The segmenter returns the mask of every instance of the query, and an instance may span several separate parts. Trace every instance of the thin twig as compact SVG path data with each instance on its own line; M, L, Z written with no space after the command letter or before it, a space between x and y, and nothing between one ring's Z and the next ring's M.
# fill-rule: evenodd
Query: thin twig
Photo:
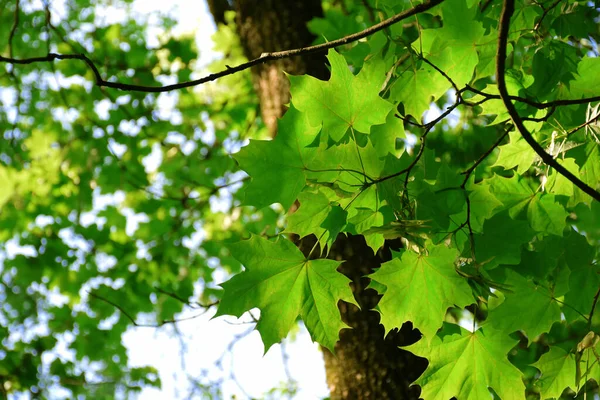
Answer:
M444 119L457 107L462 104L462 100L459 99L453 104L448 107L442 114L432 121L421 126L425 128L425 132L420 136L421 144L418 152L415 158L408 167L398 172L376 179L366 184L370 186L374 184L378 184L387 180L397 177L406 173L408 180L408 175L412 169L417 163L424 152L425 146L425 140L427 135L433 128L438 123Z
M522 136L545 164L553 168L571 182L584 192L596 200L600 202L600 193L582 181L555 160L553 156L547 153L533 137L524 125L522 120L510 98L506 85L505 74L505 70L507 51L507 43L511 17L514 11L514 0L504 0L500 21L498 41L498 48L496 58L496 74L498 85L499 94L512 120Z
M20 0L17 0L15 5L14 20L12 27L10 31L8 39L9 55L11 58L14 57L13 50L13 40L19 24L20 4Z
M160 293L179 301L184 304L192 308L196 309L201 308L208 309L219 304L219 300L208 304L204 304L197 302L191 302L181 297L175 293L166 290L159 287L155 287L155 290Z
M89 296L90 296L106 303L114 307L132 323L135 327L139 327L158 328L168 324L173 324L197 318L205 314L205 310L201 313L197 314L191 316L178 319L163 320L155 324L138 323L134 317L126 311L123 307L116 303L95 293L88 291Z
M481 3L480 6L480 13L484 13L492 2L492 0L486 0L486 1Z
M600 119L600 112L599 114L585 122L574 128L570 130L566 133L567 137L571 135L593 123L594 123Z
M511 125L511 127L507 129L489 149L479 157L473 165L466 170L460 173L465 175L465 179L462 185L466 185L467 181L474 170L492 153L494 149L498 147L506 137L510 131L514 126Z
M549 298L566 307L569 308L579 315L587 321L588 320L588 316L587 316L571 305L559 299L552 296L549 296Z
M537 31L541 25L543 21L549 12L557 6L562 0L556 0L550 7L546 8L541 4L540 3L540 7L544 10L542 15L532 30Z
M594 297L592 305L588 319L588 331L590 331L591 330L592 322L593 317L598 300L600 296L600 287L599 287Z

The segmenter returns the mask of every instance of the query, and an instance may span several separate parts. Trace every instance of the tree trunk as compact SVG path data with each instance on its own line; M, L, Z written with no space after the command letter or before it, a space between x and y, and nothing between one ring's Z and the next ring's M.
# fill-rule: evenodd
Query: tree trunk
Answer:
M238 0L233 3L236 11L236 21L243 48L247 57L251 59L260 57L262 53L284 50L308 45L314 40L314 36L307 30L306 23L314 17L322 16L321 0L292 1L270 0ZM308 73L324 80L329 73L325 66L325 58L323 53L304 57L296 57L283 59L253 67L252 72L261 107L261 114L265 124L273 136L276 134L277 119L281 117L285 111L284 105L289 103L290 99L289 90L289 81L285 76L283 71L293 75L299 75Z
M378 313L372 310L380 299L373 289L365 290L369 280L363 277L375 270L381 263L390 259L391 254L387 247L374 255L362 236L350 236L340 235L332 247L329 258L345 260L339 270L351 279L353 292L361 309L341 301L339 305L342 318L352 329L343 329L333 355L323 348L328 385L332 400L387 399L407 400L418 399L419 388L408 386L425 370L426 362L398 348L418 341L420 334L407 323L399 330L391 331L384 340L384 330ZM314 38L307 30L306 23L313 18L322 15L321 0L292 1L270 0L236 0L233 5L237 13L237 23L242 44L249 60L258 57L264 52L278 51L310 45ZM295 57L257 66L252 71L256 89L260 99L262 116L272 135L276 135L276 121L285 111L285 105L290 101L289 82L282 71L292 74L310 74L321 79L326 79L328 74L324 54L317 54L306 57ZM311 249L316 238L308 237L298 243L301 250Z
M380 314L373 309L381 298L374 289L366 289L370 280L364 276L371 273L382 263L391 259L391 252L387 245L375 255L362 236L348 236L340 235L332 247L330 257L345 261L339 270L351 279L353 292L360 309L354 305L340 301L339 308L343 319L352 329L341 330L340 339L335 348L336 355L323 348L327 380L332 400L345 399L376 399L380 400L395 399L403 400L418 399L420 391L418 387L408 386L426 369L426 361L398 348L413 343L420 339L420 333L412 328L412 324L406 323L400 330L394 329L386 337L384 328L380 323Z

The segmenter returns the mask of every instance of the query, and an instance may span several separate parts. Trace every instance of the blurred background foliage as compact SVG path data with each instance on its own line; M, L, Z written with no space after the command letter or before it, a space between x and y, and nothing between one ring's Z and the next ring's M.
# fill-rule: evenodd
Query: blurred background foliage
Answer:
M269 137L261 117L249 70L201 86L162 94L117 91L95 87L92 72L81 62L75 60L15 66L0 65L0 248L0 393L26 393L31 397L47 398L60 387L71 397L84 396L95 399L124 397L146 386L161 386L155 367L130 368L121 335L134 323L159 325L173 321L186 306L209 310L221 297L219 283L242 268L222 245L255 234L271 237L283 231L282 208L274 206L258 210L242 206L244 175L230 156L249 140ZM63 2L6 0L0 2L0 54L17 58L44 56L48 53L85 53L98 67L105 80L155 86L193 79L246 61L236 32L234 12L227 12L212 39L217 56L204 63L193 35L175 33L177 22L169 13L136 13L130 0L67 0ZM496 141L501 131L495 121L472 108L459 107L459 114L438 124L428 138L436 174L441 160L450 167L465 168ZM312 20L308 26L321 42L354 33L409 6L410 2L390 0L350 1L325 0L323 17ZM597 7L562 8L551 9L549 32L576 38L591 37L598 40ZM563 57L565 77L577 70L567 61L598 49L588 41L572 47L547 45L548 34L534 44L522 43L530 50L514 53L513 64L524 70L535 69L537 57ZM407 21L370 38L338 49L357 72L371 49L385 45L387 32L397 38L399 45L414 42L420 34L416 24ZM582 206L577 220L571 221L596 246L600 241L600 205L596 202L589 208ZM525 343L510 356L533 379L537 371L529 366L544 350L543 340L528 348ZM576 126L587 111L585 104L555 111L566 126ZM548 335L553 343L566 343L580 337L557 324ZM514 22L528 27L540 15L528 7ZM424 29L440 27L439 17L424 13L419 19ZM548 89L538 81L527 89L541 101ZM398 139L398 153L410 148L411 126L405 125L408 135ZM482 77L490 75L493 63L480 62L475 73ZM455 99L451 92L435 101L438 109L443 109ZM219 395L209 381L203 389L207 397ZM477 179L483 178L488 168L479 168ZM497 151L485 163L492 165L497 158ZM515 85L524 83L515 75Z

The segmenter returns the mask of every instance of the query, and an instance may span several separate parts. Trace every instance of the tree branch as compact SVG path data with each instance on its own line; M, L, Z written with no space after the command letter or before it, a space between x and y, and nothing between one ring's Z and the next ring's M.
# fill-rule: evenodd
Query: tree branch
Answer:
M505 73L507 50L507 43L511 17L514 11L514 0L504 0L500 21L498 41L498 48L496 58L496 72L499 94L513 122L522 136L545 164L552 167L571 182L584 192L596 200L600 202L600 193L582 181L555 160L553 156L547 153L535 140L531 134L524 125L523 121L511 100L506 86Z
M162 86L147 86L107 81L103 79L98 69L92 60L84 54L62 54L50 53L45 56L22 59L0 56L0 62L15 64L30 64L38 62L52 62L56 60L77 59L85 62L94 74L96 86L107 87L125 91L131 91L155 93L166 92L200 85L210 81L214 81L222 77L233 74L270 61L319 52L357 41L373 34L414 15L426 11L443 2L445 0L428 0L423 3L402 12L364 30L327 43L277 52L263 53L260 57L233 67L228 67L224 70L195 80Z
M554 108L558 106L564 106L584 104L593 102L600 101L600 96L596 96L584 98L576 99L561 99L548 102L544 103L537 102L533 100L518 96L508 95L508 99L524 103L538 109ZM475 88L469 85L465 85L466 90L467 90L480 95L488 99L501 99L501 96L499 95L488 93L481 90Z
M543 9L543 13L542 15L534 27L534 31L538 31L543 21L550 11L556 7L562 0L555 0L555 1L550 7L546 8L542 5L544 4L539 4L539 6Z
M13 57L13 40L19 24L20 2L21 1L17 0L17 1L15 5L14 17L14 21L11 29L9 34L8 43L9 53L10 57Z
M588 319L588 330L591 330L592 325L592 321L593 317L600 294L600 286L594 297L592 305Z
M507 129L504 132L490 148L477 159L473 165L466 170L460 173L466 176L461 187L464 187L468 181L469 177L478 166L492 153L494 149L498 147L506 137L512 129L512 126Z
M134 317L129 313L121 306L113 301L107 298L101 296L93 292L87 291L89 296L104 302L114 307L115 308L130 321L133 326L137 327L154 328L158 328L168 324L173 324L194 319L204 315L209 308L209 305L203 312L193 315L177 319L162 320L155 324L138 323Z

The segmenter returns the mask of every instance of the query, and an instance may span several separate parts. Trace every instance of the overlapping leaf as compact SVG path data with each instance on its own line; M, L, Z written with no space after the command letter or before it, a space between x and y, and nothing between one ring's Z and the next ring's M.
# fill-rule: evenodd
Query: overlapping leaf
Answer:
M543 354L537 362L533 366L540 370L541 376L536 385L540 388L541 398L544 399L554 398L558 399L566 388L577 389L576 370L576 362L574 354L568 353L562 348L555 346L551 346L549 351Z
M432 340L436 332L442 325L446 311L450 307L454 306L463 307L474 302L470 287L465 279L456 273L454 262L458 255L456 250L448 248L444 245L434 245L430 243L426 245L428 254L419 255L410 251L405 251L398 257L389 262L382 264L381 268L369 276L375 282L386 287L385 293L378 305L378 309L382 315L381 322L388 331L394 328L401 327L404 322L409 321L424 334L428 341Z
M241 316L245 312L258 307L261 311L261 317L257 325L265 346L265 351L285 337L300 314L313 340L333 351L334 346L338 339L339 331L346 326L341 320L337 304L339 300L356 304L349 286L350 280L336 270L341 262L325 259L307 260L292 242L281 239L274 243L256 235L250 239L231 245L232 254L245 266L246 271L233 277L222 285L225 291L220 303L216 316L227 315Z
M519 132L510 132L510 143L500 147L500 154L495 164L501 166L507 169L511 169L517 166L517 173L522 174L530 168L534 161L536 155L531 147L521 136Z
M529 227L527 221L512 220L505 211L504 213L497 214L492 218L485 221L482 232L474 235L475 252L478 262L485 263L488 268L502 264L517 265L520 261L522 247L533 238L534 233Z
M563 311L568 321L573 321L582 318L582 314L587 315L591 309L596 294L600 286L600 266L594 262L598 250L597 247L590 246L585 237L575 232L571 232L566 241L566 261L570 269L571 273L569 277L569 286L570 290L565 294L565 302L571 307L565 307Z
M477 49L477 45L485 34L485 30L476 17L477 7L468 8L465 0L449 0L442 3L443 28L424 30L422 36L423 55L438 68L447 74L459 88L470 82L479 60ZM440 75L441 79L447 79ZM415 46L421 44L416 42Z
M425 400L447 400L453 397L463 400L476 400L491 398L489 388L493 389L503 400L524 398L525 386L521 379L521 372L507 360L506 355L517 342L504 335L495 334L492 330L481 328L474 332L470 332L456 325L445 323L442 329L429 344L424 339L405 349L419 356L427 358L429 362L428 369L414 382L422 387L421 397Z
M343 56L339 55L335 50L330 50L327 56L331 65L331 79L325 82L309 76L290 76L292 98L292 102L295 107L307 115L310 122L313 126L323 126L323 132L336 142L340 140L350 128L363 133L369 133L371 126L385 123L387 115L392 109L393 105L379 97L379 92L386 77L386 73L383 62L375 57L365 64L357 76L353 76Z
M514 218L518 218L525 209L526 211L526 216L532 228L538 232L555 234L562 237L568 214L564 207L558 202L553 194L536 193L529 185L525 179L520 179L516 175L511 178L504 178L497 176L490 180L490 184L493 192L497 199L503 203L505 208L509 210L509 214Z
M484 326L489 330L493 330L502 333L511 333L518 330L524 331L531 342L542 333L548 332L554 322L560 321L561 311L558 303L555 299L553 291L536 283L531 279L526 279L514 271L508 270L506 278L503 283L508 284L512 293L506 293L504 302L490 312Z
M595 190L600 190L600 144L593 139L591 139L587 144L573 150L572 153L580 167L579 175L582 180ZM572 200L575 204L581 202L590 204L591 198L578 188L574 188L574 195Z
M347 212L338 205L331 204L330 200L323 194L319 191L315 193L309 192L303 192L299 194L298 199L300 207L297 211L288 217L288 225L285 231L296 233L302 238L309 235L314 234L320 243L322 248L326 245L330 247L333 242L346 224Z
M246 203L260 208L275 203L281 203L286 209L290 207L306 184L306 164L314 157L316 149L306 147L314 140L319 128L311 127L306 116L291 108L279 122L280 133L273 141L253 141L234 156L242 168L252 177L252 181L245 189L245 199Z

